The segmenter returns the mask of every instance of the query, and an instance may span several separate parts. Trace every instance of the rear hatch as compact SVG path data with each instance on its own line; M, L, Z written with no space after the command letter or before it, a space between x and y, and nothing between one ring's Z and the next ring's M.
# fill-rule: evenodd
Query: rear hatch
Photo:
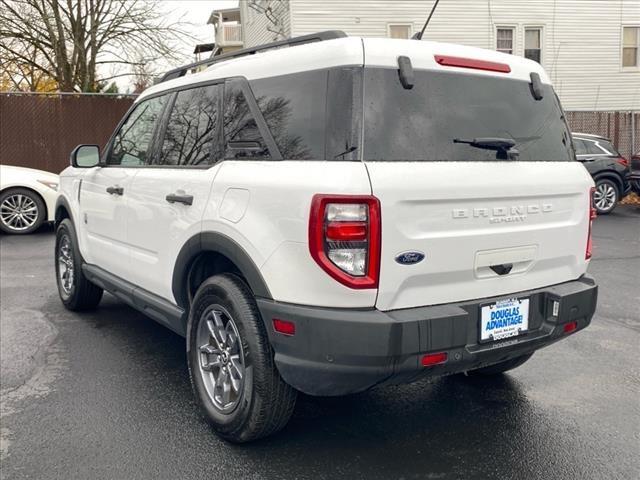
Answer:
M381 201L382 243L379 290L376 306L382 311L462 301L518 292L576 279L586 271L585 256L589 225L589 192L593 182L581 164L576 162L563 112L549 83L540 83L542 98L534 98L532 86L519 64L510 73L484 72L462 68L442 68L433 61L429 64L415 49L409 55L414 67L411 89L403 87L397 69L367 65L364 72L364 131L362 156L369 173L373 194Z

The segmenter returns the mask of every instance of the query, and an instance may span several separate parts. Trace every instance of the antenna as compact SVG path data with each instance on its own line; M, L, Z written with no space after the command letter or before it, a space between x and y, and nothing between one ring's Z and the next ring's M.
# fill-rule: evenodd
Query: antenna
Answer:
M419 40L421 40L426 29L429 23L440 0L435 0L435 2L427 19L421 31L416 33L412 37L412 39Z

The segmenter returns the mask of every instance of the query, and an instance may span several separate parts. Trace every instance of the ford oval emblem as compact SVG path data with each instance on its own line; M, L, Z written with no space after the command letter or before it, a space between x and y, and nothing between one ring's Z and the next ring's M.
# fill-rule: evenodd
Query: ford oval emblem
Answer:
M425 258L425 254L421 252L415 251L410 251L401 253L394 258L396 262L402 265L410 265L418 263Z

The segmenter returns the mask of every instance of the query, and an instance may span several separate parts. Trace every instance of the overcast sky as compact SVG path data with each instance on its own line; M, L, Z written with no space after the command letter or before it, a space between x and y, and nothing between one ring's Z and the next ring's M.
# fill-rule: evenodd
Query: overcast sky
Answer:
M197 41L187 40L180 46L181 52L187 55L189 59L193 59L193 50L196 43L211 43L215 40L213 26L206 24L212 11L216 9L235 7L238 5L238 0L163 0L159 3L165 11L166 15L174 19L182 17L184 21L193 24L190 28L192 34L197 37ZM121 77L115 80L121 92L125 92L131 89L132 77ZM167 65L167 69L172 66Z

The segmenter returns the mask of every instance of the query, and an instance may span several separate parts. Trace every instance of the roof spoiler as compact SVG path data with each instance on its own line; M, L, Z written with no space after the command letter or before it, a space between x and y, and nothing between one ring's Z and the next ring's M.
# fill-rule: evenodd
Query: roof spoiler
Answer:
M181 77L185 75L191 70L198 67L207 67L221 61L229 60L230 59L254 54L262 51L311 43L347 37L347 34L342 31L336 30L330 30L283 40L231 52L188 64L169 71L160 78L159 83Z

